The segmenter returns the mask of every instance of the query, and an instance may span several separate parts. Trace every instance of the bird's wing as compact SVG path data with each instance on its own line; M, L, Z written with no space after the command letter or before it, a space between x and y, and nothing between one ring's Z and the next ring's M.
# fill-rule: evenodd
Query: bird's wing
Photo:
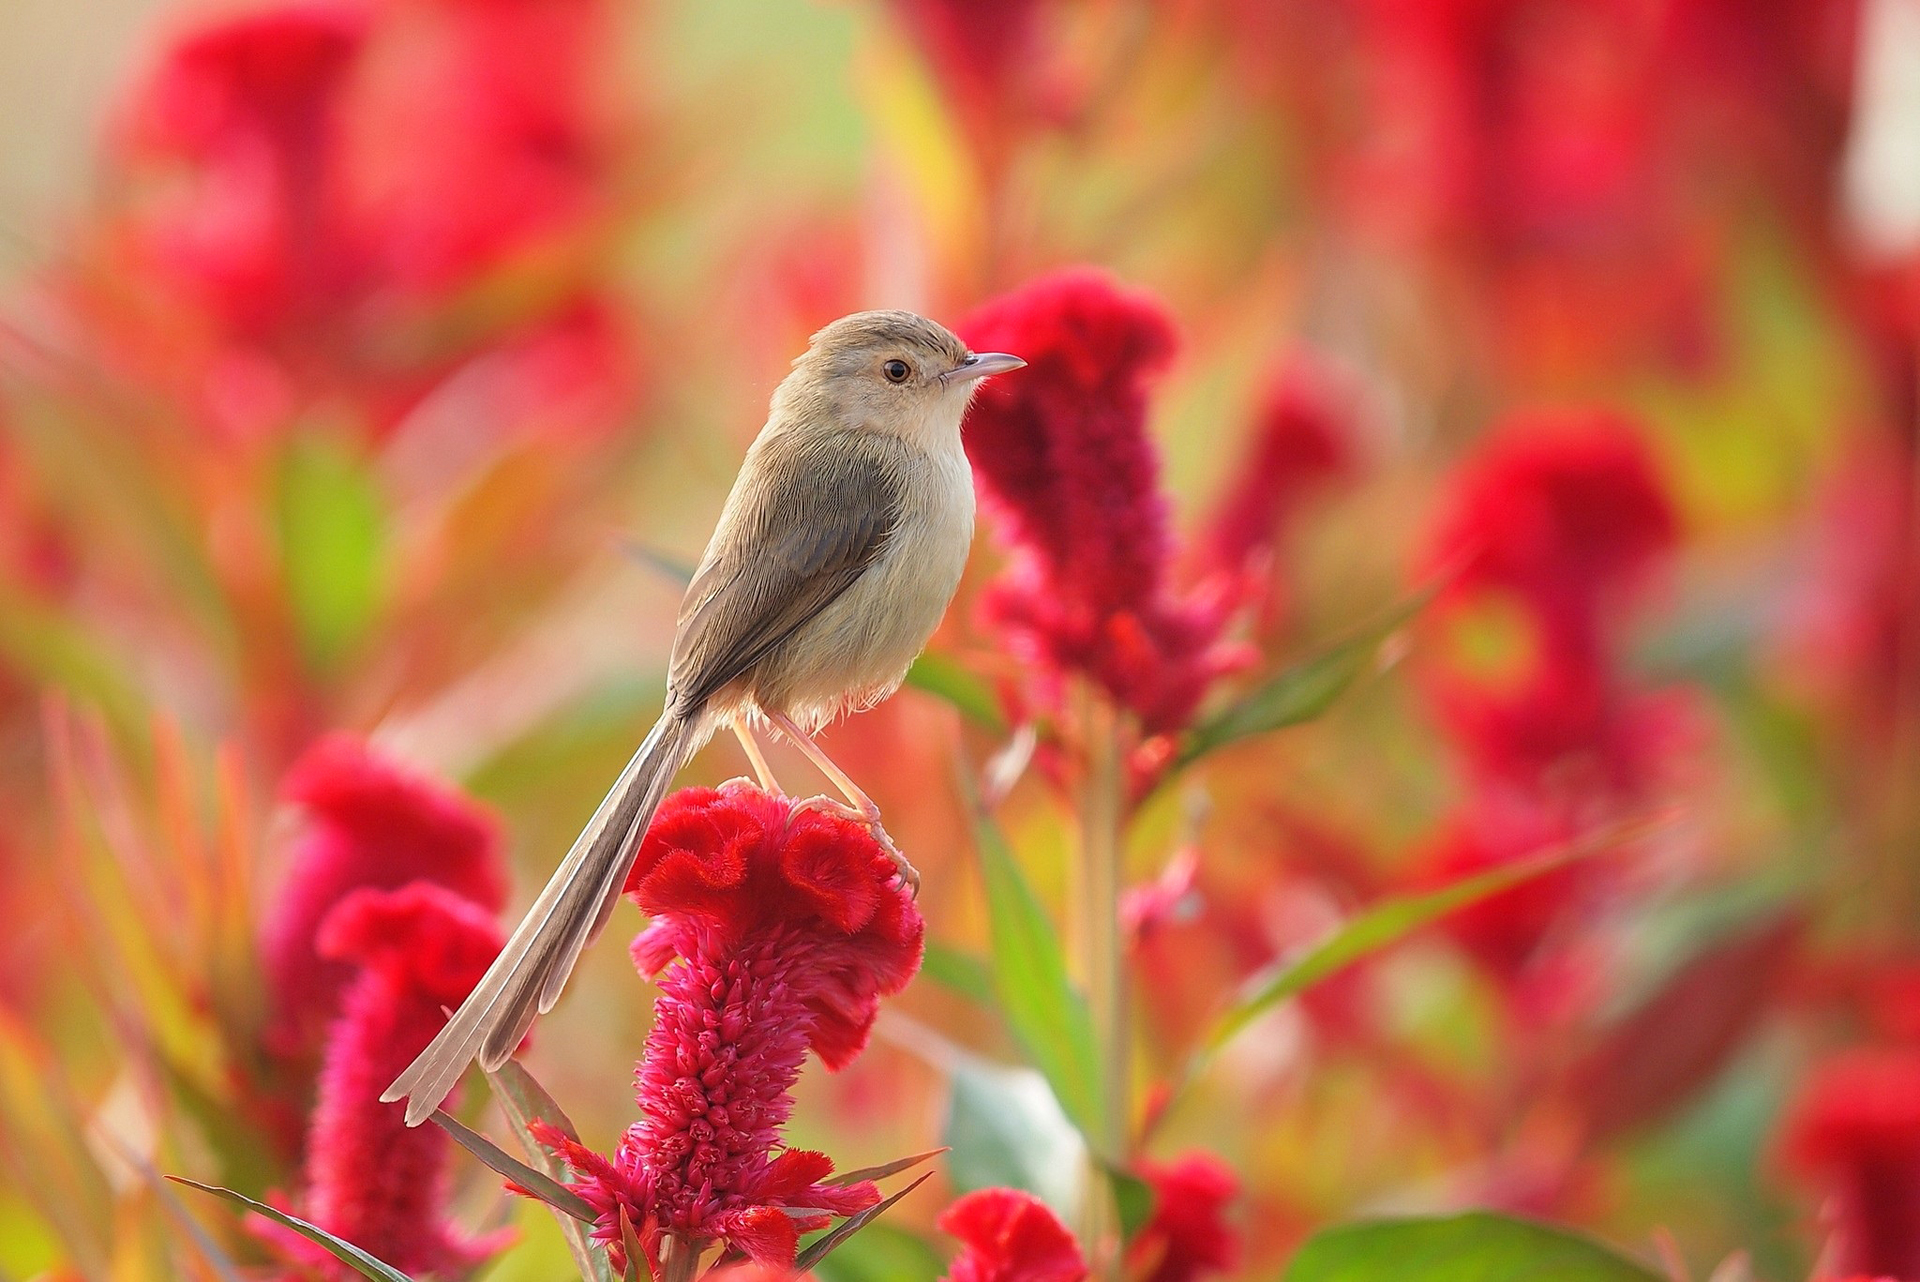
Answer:
M827 438L764 441L740 483L753 500L732 504L682 603L669 670L669 690L682 708L695 709L742 674L842 593L874 561L901 519L901 471L890 456L892 443L869 435L849 433Z

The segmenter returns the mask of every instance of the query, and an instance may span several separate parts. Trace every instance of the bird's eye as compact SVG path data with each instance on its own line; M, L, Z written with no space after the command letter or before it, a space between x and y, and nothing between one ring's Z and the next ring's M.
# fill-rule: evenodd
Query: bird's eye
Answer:
M885 363L883 367L883 373L890 382L897 383L903 383L911 375L911 368L904 360L894 359Z

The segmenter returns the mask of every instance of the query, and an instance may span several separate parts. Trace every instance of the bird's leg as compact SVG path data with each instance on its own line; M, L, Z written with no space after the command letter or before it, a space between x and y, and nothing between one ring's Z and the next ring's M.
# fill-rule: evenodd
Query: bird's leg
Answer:
M805 807L842 816L864 825L891 857L903 882L917 898L921 875L898 849L883 827L878 806L826 753L808 733L784 714L763 710L763 715L819 769L848 800L845 805L826 797L814 797L803 803Z
M762 790L777 795L783 795L780 788L744 714L736 712L731 719L731 727L746 755Z

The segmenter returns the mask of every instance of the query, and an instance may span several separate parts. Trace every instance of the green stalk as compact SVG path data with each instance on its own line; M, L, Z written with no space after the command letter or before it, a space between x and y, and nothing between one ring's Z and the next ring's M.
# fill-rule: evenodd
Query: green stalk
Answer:
M1080 722L1084 733L1085 769L1080 800L1081 852L1077 915L1094 1037L1099 1050L1101 1115L1098 1134L1091 1137L1097 1158L1122 1165L1128 1157L1130 1098L1130 1035L1119 911L1123 843L1124 797L1122 725L1111 703L1089 682L1082 685ZM1089 1177L1085 1245L1096 1277L1120 1278L1119 1224L1101 1165L1096 1161Z

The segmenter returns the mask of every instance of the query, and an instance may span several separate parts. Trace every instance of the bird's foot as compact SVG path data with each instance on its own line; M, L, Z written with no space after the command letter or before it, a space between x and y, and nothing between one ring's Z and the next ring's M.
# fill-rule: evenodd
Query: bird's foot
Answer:
M898 848L883 826L877 810L869 811L850 805L835 798L818 795L799 802L798 809L833 815L865 827L894 863L897 874L912 896L917 899L921 884L921 877L917 870Z

